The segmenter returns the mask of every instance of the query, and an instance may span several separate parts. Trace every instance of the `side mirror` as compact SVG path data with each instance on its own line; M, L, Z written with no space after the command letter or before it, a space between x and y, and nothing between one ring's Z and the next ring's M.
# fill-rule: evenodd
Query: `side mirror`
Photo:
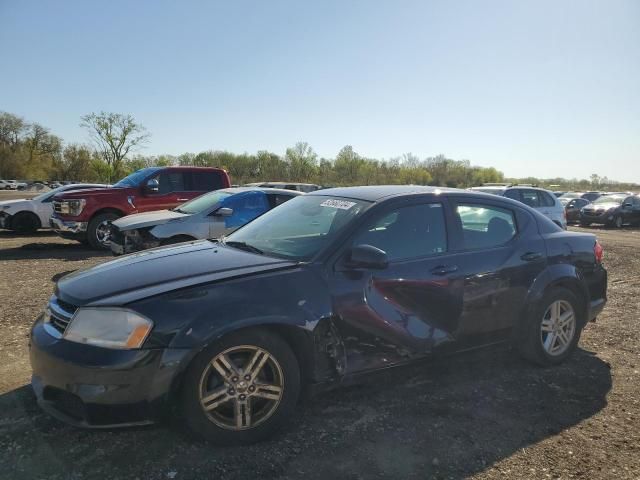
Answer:
M633 207L633 203L629 202L627 202L623 204L623 207L628 208L629 208Z
M387 268L388 264L388 260L386 252L376 247L365 244L353 246L350 252L349 257L346 263L347 266L353 268L360 268L383 269Z
M214 212L214 216L225 217L229 217L233 215L233 208L223 207L221 208L220 208Z
M143 188L144 192L145 193L150 194L154 194L159 192L159 183L157 179L150 179Z

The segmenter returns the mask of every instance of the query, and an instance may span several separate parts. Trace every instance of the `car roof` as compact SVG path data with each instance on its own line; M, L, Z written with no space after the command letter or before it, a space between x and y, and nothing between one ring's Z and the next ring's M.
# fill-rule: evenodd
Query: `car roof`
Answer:
M262 192L266 194L282 194L286 195L293 196L303 195L305 193L297 191L288 189L281 189L264 187L250 186L245 186L241 187L233 187L225 188L218 191L228 192L234 194L246 192L257 191Z
M306 195L330 196L343 197L374 202L393 197L405 195L426 194L437 194L445 192L452 193L469 194L469 191L451 188L431 186L407 185L380 185L376 186L340 187L325 189L307 193Z

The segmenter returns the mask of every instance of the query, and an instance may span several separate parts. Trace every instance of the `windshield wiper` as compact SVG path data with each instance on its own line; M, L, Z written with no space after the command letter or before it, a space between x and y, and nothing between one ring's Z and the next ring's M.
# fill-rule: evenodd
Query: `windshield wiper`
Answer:
M259 254L263 254L264 252L258 248L252 245L248 244L244 242L236 241L227 241L223 238L218 240L224 245L226 245L249 252Z

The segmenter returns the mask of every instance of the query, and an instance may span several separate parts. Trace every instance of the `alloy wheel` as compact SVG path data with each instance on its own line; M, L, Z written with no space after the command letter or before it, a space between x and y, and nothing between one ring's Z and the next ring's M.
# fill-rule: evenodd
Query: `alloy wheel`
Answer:
M623 224L623 220L621 216L617 216L615 220L615 224L616 228L622 228Z
M107 245L110 240L110 234L111 236L109 221L105 220L99 224L96 228L95 232L96 238L99 243L103 245Z
M284 389L284 376L280 365L274 356L262 348L251 345L243 345L230 348L216 355L203 371L200 381L199 392L200 404L210 421L221 428L237 431L255 427L273 415L281 401Z
M576 329L576 318L574 310L571 304L564 300L555 300L547 309L543 317L541 325L541 340L544 351L551 356L558 356L564 353L570 346L574 338Z

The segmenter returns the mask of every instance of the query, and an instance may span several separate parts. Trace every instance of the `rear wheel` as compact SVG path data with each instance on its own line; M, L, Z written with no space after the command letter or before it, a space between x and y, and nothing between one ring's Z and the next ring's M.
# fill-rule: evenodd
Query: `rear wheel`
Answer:
M613 221L613 226L616 228L622 228L623 224L623 219L621 215L619 215L615 217Z
M568 358L576 348L579 340L583 324L580 320L578 313L580 311L578 299L574 293L567 289L558 287L548 292L530 315L525 326L524 337L520 346L520 353L527 359L540 365L547 366L559 364Z
M287 343L278 336L262 330L247 330L232 333L207 348L196 357L188 369L182 391L182 411L190 430L209 441L219 444L247 444L257 442L270 436L288 419L295 407L300 392L300 372L296 358Z
M110 227L109 223L119 217L119 215L112 213L103 213L93 217L90 221L87 228L87 240L90 246L95 249L109 249L110 247L109 240L110 242Z
M13 230L21 234L26 234L33 233L40 228L40 221L38 217L34 214L30 212L19 212L13 217L11 225Z

